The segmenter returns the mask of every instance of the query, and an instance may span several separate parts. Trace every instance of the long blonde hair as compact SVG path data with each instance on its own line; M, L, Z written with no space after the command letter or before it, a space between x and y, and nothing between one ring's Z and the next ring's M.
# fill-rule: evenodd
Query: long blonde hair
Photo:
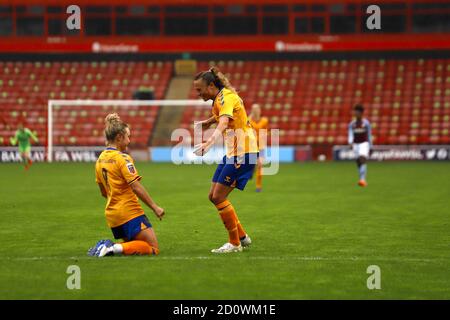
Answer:
M124 134L126 128L129 128L129 125L121 120L121 119L117 113L111 113L106 116L105 121L105 128L104 132L107 142L114 142L118 134Z

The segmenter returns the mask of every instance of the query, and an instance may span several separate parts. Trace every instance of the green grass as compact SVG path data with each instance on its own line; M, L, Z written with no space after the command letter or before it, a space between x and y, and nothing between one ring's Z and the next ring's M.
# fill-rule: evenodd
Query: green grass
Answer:
M0 299L313 299L450 299L450 211L449 207L450 167L449 163L369 163L369 186L363 189L356 186L357 172L353 163L316 163L281 165L279 175L264 177L264 192L254 193L254 181L250 182L245 192L234 191L231 198L241 221L253 239L253 246L243 253L221 256L211 254L210 249L222 245L226 239L226 233L216 211L207 198L214 166L156 164L140 163L138 167L145 186L157 202L166 209L166 217L160 223L148 209L147 214L154 225L160 244L161 254L156 257L110 257L99 259L86 257L86 250L99 239L112 237L103 216L104 202L94 181L93 164L35 164L28 173L18 164L0 164L0 239ZM78 265L81 269L81 290L66 289L68 265ZM368 265L378 265L381 269L381 290L367 290Z

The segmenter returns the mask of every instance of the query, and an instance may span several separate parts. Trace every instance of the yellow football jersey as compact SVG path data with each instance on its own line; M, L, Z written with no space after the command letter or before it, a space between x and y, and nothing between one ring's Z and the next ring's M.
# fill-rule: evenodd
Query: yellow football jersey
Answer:
M138 200L131 187L132 183L141 179L135 167L133 159L128 155L113 148L106 148L100 155L96 163L95 171L96 173L96 182L103 185L107 193L107 202L105 210L106 219L108 224L111 228L116 227L125 223L134 218L144 214L143 209Z
M224 133L224 138L227 152L226 153L227 157L240 156L247 153L257 153L258 151L257 142L252 128L247 116L245 108L242 99L235 93L229 89L223 88L214 99L212 111L213 115L218 122L220 117L225 115L230 118L228 126Z
M258 122L252 119L250 119L250 122L252 126L255 131L255 135L257 140L259 149L261 150L266 148L266 145L267 141L259 141L260 137L260 130L263 129L267 130L266 132L268 137L268 118L266 117L261 117Z

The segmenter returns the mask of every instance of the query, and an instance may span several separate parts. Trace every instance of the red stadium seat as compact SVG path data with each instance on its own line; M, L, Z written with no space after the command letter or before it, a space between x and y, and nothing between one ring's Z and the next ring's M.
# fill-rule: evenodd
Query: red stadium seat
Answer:
M377 136L376 143L406 144L419 143L423 144L442 143L448 138L444 135L432 135L431 128L449 127L449 117L444 120L443 115L450 115L450 77L446 78L446 68L450 65L450 61L429 59L422 62L410 60L393 59L389 60L344 61L300 61L296 62L286 61L247 61L240 65L233 64L233 69L227 69L229 62L224 63L223 68L226 73L230 73L230 80L238 88L246 87L240 94L249 110L252 102L259 102L263 107L263 113L270 118L272 127L289 130L290 134L281 139L282 143L291 143L293 139L298 144L325 142L331 144L346 144L347 125L351 117L351 105L357 103L364 103L368 110L367 117L373 122L373 134ZM200 118L186 110L182 120L184 125ZM434 77L442 77L449 91L437 89ZM291 103L296 107L287 109L273 107L278 103ZM209 62L199 62L198 67L199 71L209 69ZM306 137L301 126L302 122L308 124ZM242 77L247 71L251 71L251 77ZM195 98L196 94L192 88L191 97ZM334 123L335 129L330 130L330 123ZM288 116L288 121L279 121ZM330 135L336 139L328 139Z
M20 114L27 117L29 126L36 130L39 137L46 137L47 99L131 99L134 91L141 85L156 88L154 93L156 99L163 99L170 79L173 66L172 62L94 62L90 63L86 62L5 62L0 69L0 96L4 112L14 112L16 118ZM102 131L103 119L106 113L112 109L97 107L72 107L55 110L54 126L55 130L55 143L63 144L103 145ZM138 107L136 116L126 118L132 127L139 122L148 122L149 125L137 126L133 137L146 137L138 139L140 147L146 146L152 132L153 122L157 115L159 108ZM64 130L64 123L89 123L90 127L86 130ZM15 128L8 130L7 136L13 135ZM85 133L89 136L96 136L89 139L84 138Z
M249 112L252 102L263 105L263 113L270 118L271 127L285 130L280 142L287 144L327 143L332 144L346 144L347 125L351 117L352 104L362 103L368 108L366 115L373 124L373 133L377 138L375 143L430 144L448 143L448 132L450 125L450 59L405 60L401 59L377 60L332 61L323 60L301 61L216 61L240 93ZM140 86L153 87L156 99L163 99L172 74L173 63L157 61L141 62L11 62L7 61L0 64L0 97L2 103L0 116L10 122L16 122L19 116L26 116L40 137L46 135L47 99L130 99L134 91ZM74 107L69 109L56 110L54 127L58 134L57 144L101 144L104 113L121 109L107 108ZM136 131L134 135L136 144L144 146L148 143L159 108L129 107L130 116L126 119ZM205 118L210 111L203 108L185 107L179 127L191 129L193 121ZM198 64L198 71L209 69L210 62L201 60ZM81 132L74 129L74 123L91 124ZM7 130L1 126L2 137L11 136L14 129ZM190 98L197 99L197 94L192 88ZM71 124L72 128L66 129L65 124Z

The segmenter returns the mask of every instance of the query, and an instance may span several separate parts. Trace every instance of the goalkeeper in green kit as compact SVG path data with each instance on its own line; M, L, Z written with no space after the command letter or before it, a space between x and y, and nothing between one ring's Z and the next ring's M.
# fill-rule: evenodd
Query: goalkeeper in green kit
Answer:
M32 165L32 161L30 157L31 145L30 138L37 142L39 142L37 138L29 129L24 127L22 123L19 123L19 127L15 134L15 136L10 139L11 145L16 145L18 141L20 155L25 166L26 171Z

